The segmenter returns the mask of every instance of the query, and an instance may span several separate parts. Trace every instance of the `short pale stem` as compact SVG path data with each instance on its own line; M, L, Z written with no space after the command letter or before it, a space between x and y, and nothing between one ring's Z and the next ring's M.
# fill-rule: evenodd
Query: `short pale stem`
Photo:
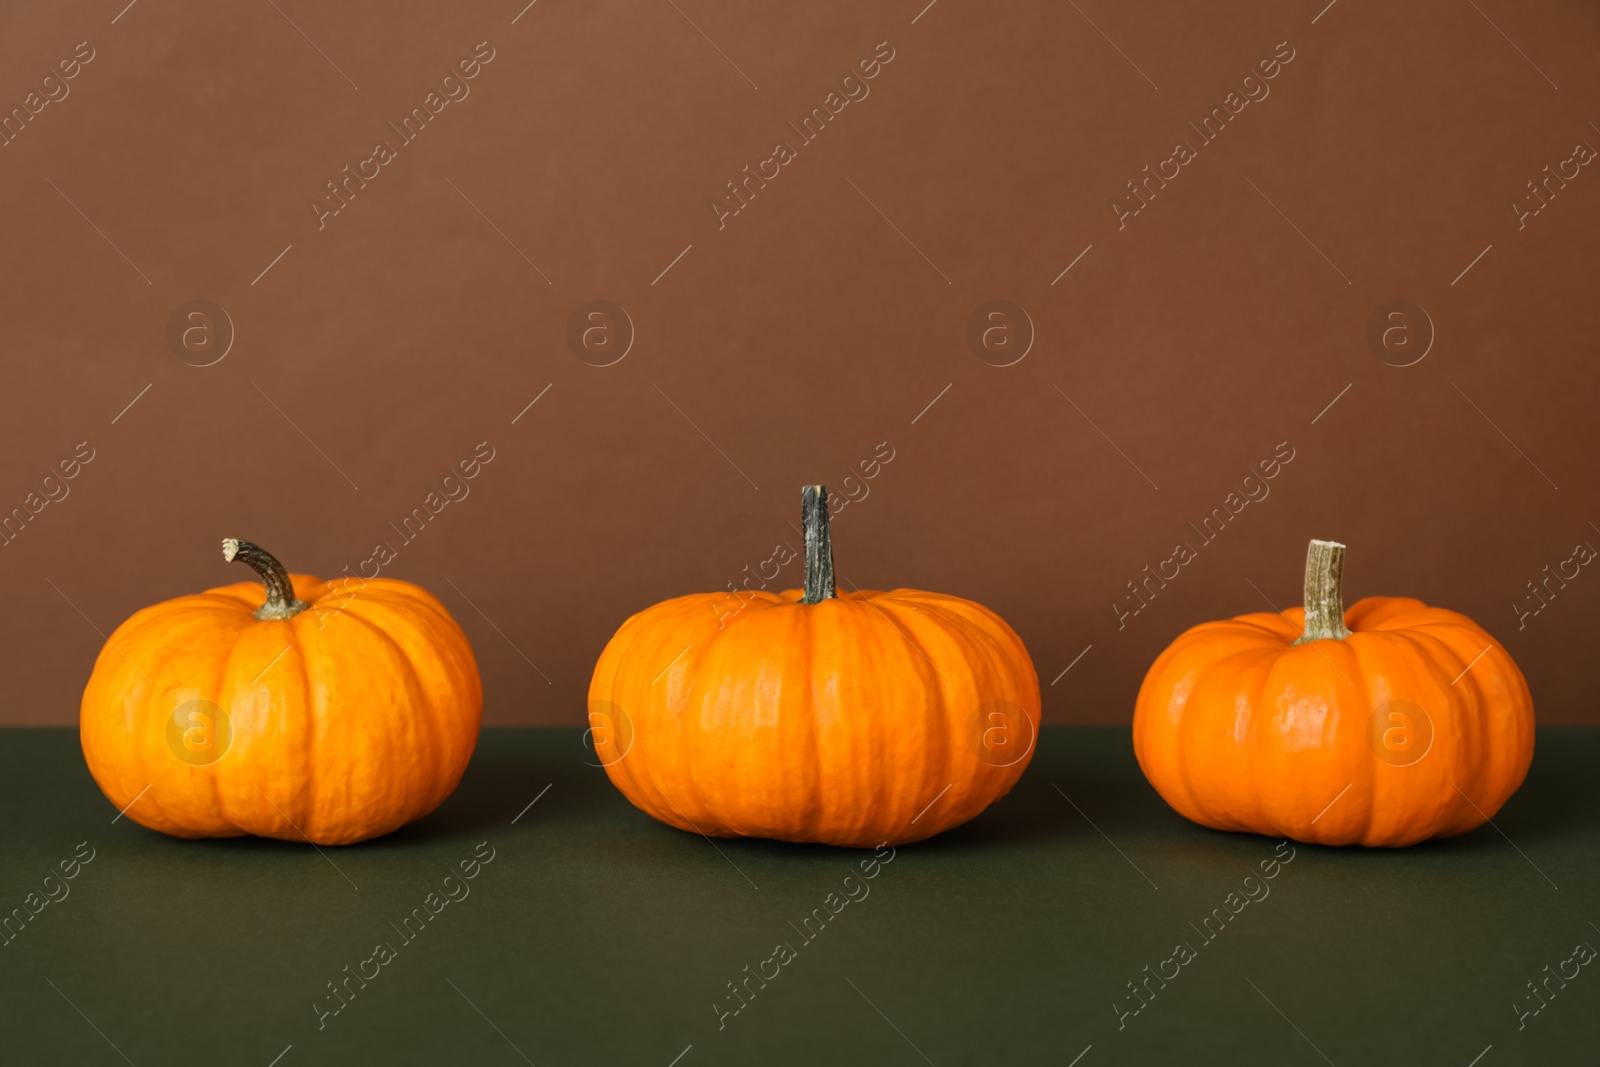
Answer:
M829 528L829 516L826 487L819 484L802 488L802 510L805 550L804 594L801 603L815 604L823 600L837 597Z
M1352 633L1345 625L1341 583L1343 557L1346 546L1340 543L1313 539L1308 546L1304 587L1304 603L1305 617L1303 634L1294 644L1300 644L1325 639L1343 640Z
M266 602L253 613L257 620L276 620L287 619L307 609L309 605L295 597L289 575L278 560L259 546L249 541L229 538L223 540L224 559L230 563L236 560L247 564L258 573L266 589Z

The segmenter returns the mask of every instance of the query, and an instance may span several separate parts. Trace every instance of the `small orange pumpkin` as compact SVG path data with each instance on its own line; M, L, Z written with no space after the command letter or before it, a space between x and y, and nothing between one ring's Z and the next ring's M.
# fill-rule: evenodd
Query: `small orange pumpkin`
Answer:
M417 585L385 578L333 584L305 575L289 575L275 558L249 541L224 540L224 559L249 564L264 584L243 582L163 602L135 613L111 635L97 660L81 704L80 739L90 771L108 799L136 823L185 838L255 835L318 844L345 844L385 834L434 810L455 788L473 752L481 720L482 688L468 640L442 605Z
M748 836L862 847L918 841L971 819L1009 791L1031 758L1039 727L1040 695L1035 669L1020 639L997 614L964 598L913 590L836 592L824 486L803 489L806 559L803 591L695 594L665 601L633 616L616 632L599 659L588 694L594 748L613 783L640 809L668 825L710 836Z
M1533 704L1524 677L1505 649L1469 617L1404 597L1368 597L1343 611L1341 587L1343 544L1313 540L1308 551L1304 607L1201 624L1185 632L1153 663L1138 694L1133 731L1135 753L1147 779L1174 809L1192 821L1221 830L1246 831L1329 845L1403 846L1469 831L1488 821L1520 785L1533 758Z

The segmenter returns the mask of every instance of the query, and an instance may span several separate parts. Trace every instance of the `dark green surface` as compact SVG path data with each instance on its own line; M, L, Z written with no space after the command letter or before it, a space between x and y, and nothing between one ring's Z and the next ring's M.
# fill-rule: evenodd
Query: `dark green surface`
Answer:
M1600 807L1595 800L1600 730L1541 729L1533 772L1490 829L1398 852L1297 846L1293 861L1207 945L1192 927L1275 852L1272 840L1201 830L1170 812L1138 774L1126 728L1051 728L1015 792L973 823L896 853L861 901L847 905L809 945L792 929L871 854L759 841L709 841L653 823L614 791L572 730L488 730L457 794L433 817L373 843L327 850L261 840L175 841L120 819L86 774L73 731L5 731L0 737L4 830L0 907L15 907L85 840L96 856L0 955L0 1063L103 1065L132 1064L242 1064L318 1064L644 1064L713 1064L1071 1064L1110 1064L1434 1065L1477 1066L1600 1063L1600 962L1587 966L1520 1030L1512 1005L1581 941L1600 942ZM396 924L484 841L496 851L461 901L450 904L320 1031L312 1005L381 941L400 945ZM1183 940L1197 955L1123 1030L1113 1007L1147 963L1154 969ZM797 956L721 1031L713 1005L784 941ZM552 788L513 826L513 819L548 783Z

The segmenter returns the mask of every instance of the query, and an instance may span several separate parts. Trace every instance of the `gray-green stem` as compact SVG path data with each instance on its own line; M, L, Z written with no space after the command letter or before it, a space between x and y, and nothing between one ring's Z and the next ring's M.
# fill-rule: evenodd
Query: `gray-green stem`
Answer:
M829 516L826 487L819 484L802 487L802 511L805 551L804 593L801 603L816 604L823 600L837 597L829 528Z
M295 597L289 575L278 560L259 546L249 541L229 538L222 541L224 558L227 562L239 561L248 564L260 577L266 589L266 602L253 613L257 620L285 620L307 609L309 605Z
M1352 633L1345 624L1341 585L1343 556L1346 546L1340 543L1313 539L1308 546L1304 586L1304 630L1296 645L1324 639L1343 640Z

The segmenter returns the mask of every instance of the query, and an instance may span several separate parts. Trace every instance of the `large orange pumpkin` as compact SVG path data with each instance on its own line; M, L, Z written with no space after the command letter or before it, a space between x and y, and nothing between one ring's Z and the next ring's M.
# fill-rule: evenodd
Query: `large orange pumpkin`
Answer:
M711 836L749 836L866 847L920 840L971 819L1008 792L1029 762L1039 730L1040 696L1035 669L1019 637L995 612L963 598L908 589L837 593L834 582L826 490L814 485L803 490L806 556L803 591L693 594L659 603L626 621L601 654L589 691L589 714L596 751L613 783L641 810L674 827Z
M1523 675L1504 648L1470 618L1406 597L1368 597L1344 612L1340 586L1344 545L1312 540L1308 553L1305 587L1306 607L1206 623L1186 631L1152 664L1138 696L1133 731L1135 752L1146 777L1174 810L1197 823L1223 830L1246 831L1329 845L1402 846L1472 830L1486 822L1519 787L1533 758L1533 703Z
M482 689L466 636L439 602L417 585L383 578L334 583L285 571L275 558L249 541L224 540L225 559L246 562L263 578L177 598L140 610L115 630L101 651L83 696L80 721L82 747L91 773L110 801L144 826L179 837L261 836L320 844L346 844L389 832L432 811L454 790L473 752L481 720Z

